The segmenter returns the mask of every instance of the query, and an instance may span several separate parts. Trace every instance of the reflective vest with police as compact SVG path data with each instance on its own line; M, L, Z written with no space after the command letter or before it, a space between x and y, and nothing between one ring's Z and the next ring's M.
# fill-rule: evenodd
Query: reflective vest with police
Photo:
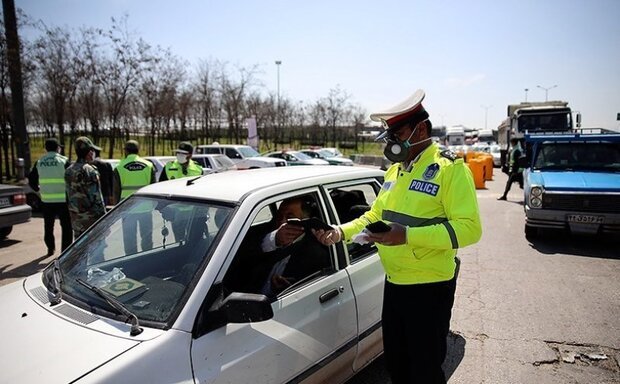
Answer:
M202 175L202 167L197 163L190 159L184 173L183 166L176 160L169 162L165 165L165 169L166 175L169 180L181 178L194 176L198 176Z
M64 175L67 158L54 151L49 151L36 162L36 167L39 177L40 196L42 201L46 203L62 203L66 202L65 180Z
M394 164L386 171L382 188L371 208L359 218L340 226L346 239L350 239L370 223L380 221L398 223L406 227L406 244L391 246L376 244L386 274L387 280L395 284L415 284L445 281L453 279L456 267L455 258L457 249L477 242L482 234L475 188L471 172L462 159L447 151L441 152L434 143L423 152L414 164L412 169L405 170L400 163Z
M116 169L117 169L120 178L121 190L121 199L128 197L139 189L151 183L153 164L148 161L141 158L135 154L130 154L124 159L120 161Z

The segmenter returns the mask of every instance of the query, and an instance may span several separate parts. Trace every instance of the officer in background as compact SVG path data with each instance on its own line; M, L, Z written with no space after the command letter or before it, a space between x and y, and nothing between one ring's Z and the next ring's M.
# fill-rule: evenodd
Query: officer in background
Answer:
M73 242L73 237L70 218L67 203L64 174L66 169L69 165L68 159L59 153L62 146L61 146L56 138L48 138L45 142L45 148L47 153L37 160L28 176L30 188L40 193L41 203L41 207L44 219L44 241L47 248L47 256L52 256L55 252L54 224L57 216L59 218L62 232L62 239L61 250L63 251Z
M188 177L193 177L202 175L202 167L191 159L193 152L193 146L188 142L181 142L176 151L176 160L167 163L161 173L159 181L163 181ZM174 205L174 209L168 213L165 219L171 221L174 235L177 242L185 239L188 221L191 214L191 207Z
M187 142L181 142L175 152L176 154L176 160L167 163L164 168L163 172L161 173L159 181L163 181L186 177L197 176L202 175L202 167L191 159L193 152L193 147L191 143Z
M513 137L510 141L512 149L510 154L509 165L509 177L507 181L503 195L498 198L498 200L507 200L507 195L510 190L512 185L515 181L519 183L520 188L523 189L523 171L524 169L519 166L519 159L522 155L523 151L521 147L518 139Z
M139 156L139 145L137 141L133 140L128 140L125 145L125 158L120 161L118 165L114 170L113 183L114 196L116 203L132 194L140 188L149 184L156 182L155 171L153 164ZM122 220L123 226L123 237L125 253L128 255L137 253L137 231L139 226L142 250L151 250L153 245L152 236L152 231L153 225L152 220L151 207L144 207L136 206L130 210L130 214L126 215Z
M105 213L105 207L100 184L98 171L91 163L95 157L95 151L102 149L94 145L89 138L83 136L77 138L75 142L75 149L77 157L77 161L67 168L65 172L65 178L68 208L70 214L74 237L78 237Z
M104 201L105 205L112 205L117 204L118 200L114 201L113 189L113 170L112 165L108 162L104 161L100 156L101 151L97 150L95 153L95 158L91 164L95 166L100 176L100 182L102 194Z
M454 299L457 273L457 249L478 242L481 236L481 226L475 188L471 171L452 151L442 151L432 141L430 135L432 126L427 113L421 103L425 95L421 89L413 95L388 111L371 114L371 120L382 122L388 129L377 138L386 141L384 153L394 164L386 171L382 188L370 210L358 218L327 231L314 231L315 236L326 246L340 241L363 240L376 243L386 275L382 316L383 338L387 369L394 384L407 383L446 383L446 378L441 366L447 351L446 342ZM368 224L383 221L389 225L386 232L362 232Z

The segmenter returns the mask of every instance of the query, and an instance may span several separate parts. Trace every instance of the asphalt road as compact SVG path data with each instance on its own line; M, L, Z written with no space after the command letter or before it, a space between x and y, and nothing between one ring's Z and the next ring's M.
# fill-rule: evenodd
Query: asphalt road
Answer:
M462 262L448 343L449 347L445 367L450 383L585 383L620 383L620 240L610 237L585 237L546 231L534 244L526 240L523 231L524 217L522 203L522 192L515 183L506 202L496 200L503 190L507 176L495 169L495 181L486 181L486 189L477 191L483 224L483 236L480 243L458 251ZM40 270L55 257L45 257L46 249L43 242L43 223L41 217L33 217L32 222L15 227L8 240L0 242L0 286ZM390 383L384 368L384 360L380 358L346 384L375 383ZM60 241L58 223L56 241Z

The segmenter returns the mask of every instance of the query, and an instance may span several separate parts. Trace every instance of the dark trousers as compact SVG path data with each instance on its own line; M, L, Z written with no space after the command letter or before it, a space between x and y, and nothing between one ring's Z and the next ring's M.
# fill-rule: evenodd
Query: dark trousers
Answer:
M516 172L510 174L506 184L505 189L503 196L507 196L508 192L510 191L511 187L514 182L518 182L521 189L523 189L523 176L522 172Z
M73 236L71 222L69 212L66 203L48 203L42 202L41 207L44 219L44 241L49 251L57 249L55 245L54 227L55 219L58 217L60 221L62 236L62 252L73 242Z
M388 371L393 384L404 384L421 383L425 384L446 383L445 375L441 366L445 358L447 350L446 340L448 333L456 285L456 277L449 281L436 283L408 285L398 285L387 282L385 284L382 317L384 352Z

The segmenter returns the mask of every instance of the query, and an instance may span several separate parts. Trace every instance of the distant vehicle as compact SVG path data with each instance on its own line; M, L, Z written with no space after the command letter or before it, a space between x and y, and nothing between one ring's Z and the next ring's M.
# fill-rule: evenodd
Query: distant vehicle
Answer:
M525 139L532 149L531 165L524 170L524 208L526 216L525 234L529 239L538 236L538 228L570 229L571 232L591 234L604 233L620 234L620 134L614 133L593 134L581 129L579 133L525 135Z
M494 167L501 167L501 156L500 147L498 144L494 144L490 146L490 154L492 155L493 159L493 163Z
M459 145L465 145L465 132L463 126L455 126L447 128L446 133L446 142L448 146Z
M192 160L193 160L200 164L203 168L203 170L209 170L216 173L238 169L234 162L230 158L225 155L221 154L196 154L192 156Z
M14 225L24 223L30 221L32 209L26 202L26 195L23 188L19 186L0 184L0 240L5 239L11 232Z
M257 168L287 166L286 161L262 156L254 149L247 145L240 145L212 144L210 145L200 145L196 147L195 154L223 154L230 158L240 170Z
M478 131L477 142L479 143L488 144L492 144L496 143L496 139L491 129L482 129Z
M332 152L322 149L305 149L300 151L301 152L313 158L319 159L327 161L331 165L335 165L354 166L353 161L344 157L334 156Z
M264 154L265 156L275 158L284 159L289 166L308 165L329 165L329 162L322 160L318 158L313 158L299 151L275 151Z
M173 161L177 158L174 156L147 156L143 158L151 162L155 166L156 174L156 180L158 181L163 170L165 166L165 164L171 161Z
M331 147L323 147L325 148L320 148L322 149L331 153L332 153L333 156L343 157L343 155L337 148Z

